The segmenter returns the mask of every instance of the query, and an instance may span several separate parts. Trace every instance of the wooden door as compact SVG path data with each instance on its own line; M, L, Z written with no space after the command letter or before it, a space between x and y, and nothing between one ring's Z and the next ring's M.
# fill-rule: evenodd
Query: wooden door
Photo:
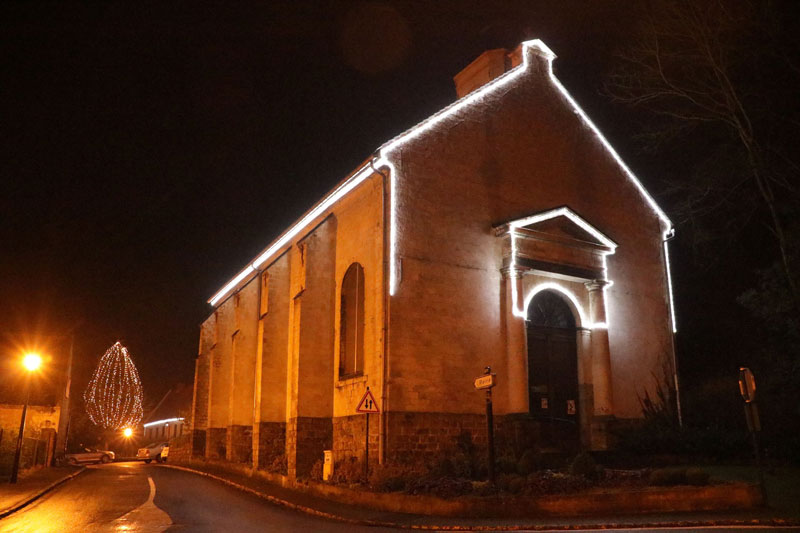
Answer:
M541 422L543 445L561 449L575 449L579 442L579 429L576 328L572 312L559 296L549 291L544 291L534 298L529 308L527 325L529 401L531 414Z

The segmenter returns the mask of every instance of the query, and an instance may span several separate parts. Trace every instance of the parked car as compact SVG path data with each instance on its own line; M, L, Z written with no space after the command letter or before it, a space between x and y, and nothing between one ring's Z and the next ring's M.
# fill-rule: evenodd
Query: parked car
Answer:
M63 461L71 465L94 463L109 463L115 459L115 454L113 451L105 450L99 450L85 447L83 452L71 453L65 455Z
M153 443L139 449L137 453L137 459L144 460L145 463L149 463L154 459L158 462L166 462L169 450L169 442L162 442L160 443Z

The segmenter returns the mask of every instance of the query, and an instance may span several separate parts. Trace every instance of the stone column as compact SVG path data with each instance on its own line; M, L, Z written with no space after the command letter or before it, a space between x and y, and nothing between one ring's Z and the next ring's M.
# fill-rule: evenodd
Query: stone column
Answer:
M529 404L525 320L514 313L515 306L521 305L523 298L522 289L522 270L511 267L502 270L504 285L504 311L508 375L505 378L508 384L508 410L512 413L525 413L529 411ZM516 288L517 302L514 301L514 288Z
M613 415L613 398L610 354L604 297L604 288L609 284L605 280L593 280L585 283L589 298L589 319L592 325L591 342L591 364L594 407L594 419L592 423L591 449L601 450L609 448L607 422Z
M594 392L594 415L599 416L613 415L612 387L610 354L604 297L604 289L608 282L603 280L593 280L585 283L589 296L589 319L592 324L591 352L592 356L592 380Z

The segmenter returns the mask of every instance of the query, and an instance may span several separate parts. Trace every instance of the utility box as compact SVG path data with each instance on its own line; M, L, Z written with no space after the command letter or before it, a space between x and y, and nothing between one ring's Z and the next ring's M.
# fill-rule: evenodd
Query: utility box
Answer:
M327 481L332 478L334 470L333 454L333 450L325 450L323 453L324 457L323 464L323 480Z

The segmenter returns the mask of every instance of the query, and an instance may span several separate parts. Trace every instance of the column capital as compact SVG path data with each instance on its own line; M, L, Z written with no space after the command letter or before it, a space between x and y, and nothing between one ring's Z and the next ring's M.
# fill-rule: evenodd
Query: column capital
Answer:
M500 269L503 279L518 279L523 278L524 270L518 267L514 266L506 266Z
M584 285L586 287L587 291L592 292L604 289L605 287L609 285L609 281L600 279L596 279L589 281L585 282Z

